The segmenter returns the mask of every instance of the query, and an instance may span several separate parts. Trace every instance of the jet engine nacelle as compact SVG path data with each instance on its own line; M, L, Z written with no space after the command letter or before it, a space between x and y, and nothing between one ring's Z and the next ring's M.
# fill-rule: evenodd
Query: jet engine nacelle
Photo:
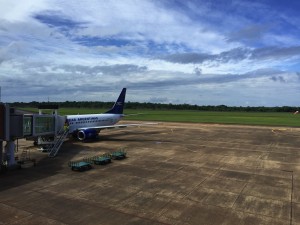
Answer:
M98 133L98 131L94 129L84 129L86 130L82 130L78 131L77 136L78 139L82 141L85 140L89 139L93 139L97 137Z

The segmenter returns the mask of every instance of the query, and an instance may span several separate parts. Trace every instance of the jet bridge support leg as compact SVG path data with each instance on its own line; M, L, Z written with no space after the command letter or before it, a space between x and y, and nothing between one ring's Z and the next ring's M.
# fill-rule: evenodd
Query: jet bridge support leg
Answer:
M3 142L4 141L0 140L0 173L3 172L4 168L3 161Z
M9 167L13 167L17 165L15 159L15 145L14 141L7 141L6 143L5 150L5 154L7 161L7 166Z

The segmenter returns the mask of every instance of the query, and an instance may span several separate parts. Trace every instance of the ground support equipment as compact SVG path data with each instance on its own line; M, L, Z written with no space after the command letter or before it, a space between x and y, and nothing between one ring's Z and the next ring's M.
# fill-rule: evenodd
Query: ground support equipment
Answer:
M91 169L92 169L92 165L90 163L81 161L79 162L70 162L69 165L73 171L81 171L79 172L85 171Z
M93 163L96 165L105 165L109 163L111 163L111 158L106 156L100 156L102 157L98 157L93 159Z
M128 154L123 150L119 150L121 151L116 151L111 153L111 158L116 160L120 160L126 158L126 154Z

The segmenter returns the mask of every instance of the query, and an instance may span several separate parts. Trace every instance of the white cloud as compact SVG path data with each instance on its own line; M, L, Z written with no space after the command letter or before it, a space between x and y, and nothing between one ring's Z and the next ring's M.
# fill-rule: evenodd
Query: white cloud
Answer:
M295 32L278 33L268 23L273 18L277 11L270 6L259 3L233 1L233 5L242 8L231 8L231 4L225 4L223 8L214 7L214 2L200 1L177 2L173 1L104 1L90 0L86 2L78 2L51 0L42 0L6 1L0 0L0 84L3 88L3 99L10 101L29 101L36 100L37 92L42 100L57 93L52 90L57 90L61 93L60 100L98 100L98 95L105 95L128 85L130 100L146 101L150 99L157 101L166 101L174 103L209 104L243 104L247 101L255 105L255 98L267 98L270 93L264 90L276 88L292 98L290 92L299 93L299 78L293 75L299 71L283 72L291 68L299 68L298 38ZM276 93L282 105L296 103L294 99L285 99ZM247 7L258 10L251 12L254 17L249 17ZM281 17L284 24L289 22L282 11ZM16 91L10 96L7 90L11 88ZM266 102L270 104L278 104L274 99ZM253 36L245 39L245 33ZM173 60L165 60L173 54ZM266 18L260 16L267 12ZM297 20L291 18L293 25ZM259 35L254 35L255 31L259 31Z
M26 0L24 1L12 0L6 1L8 0L0 0L0 20L3 21L16 22L20 22L27 21L34 22L34 21L31 17L33 13L40 11L46 10L50 7L49 1L45 0L29 0L31 1ZM50 6L55 8L56 8L55 4Z

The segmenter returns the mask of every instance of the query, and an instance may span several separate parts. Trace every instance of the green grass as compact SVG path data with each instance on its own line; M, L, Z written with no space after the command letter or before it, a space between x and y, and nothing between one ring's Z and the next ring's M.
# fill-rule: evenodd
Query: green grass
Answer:
M126 119L138 120L155 121L183 122L204 123L234 124L257 125L282 126L292 126L296 127L300 126L300 115L294 115L291 113L264 113L242 112L209 112L199 111L172 110L168 111L144 111L140 113L145 113L138 116L127 117ZM126 113L135 113L129 111Z
M125 114L140 114L124 117L124 120L156 121L177 122L205 123L233 124L257 125L278 126L283 126L300 127L300 115L293 115L293 113L270 113L248 112L212 112L200 111L178 110L125 110ZM59 108L59 114L62 115L87 114L100 113L104 112L108 109L75 108ZM35 109L29 109L23 110L35 110L36 113L39 110Z

